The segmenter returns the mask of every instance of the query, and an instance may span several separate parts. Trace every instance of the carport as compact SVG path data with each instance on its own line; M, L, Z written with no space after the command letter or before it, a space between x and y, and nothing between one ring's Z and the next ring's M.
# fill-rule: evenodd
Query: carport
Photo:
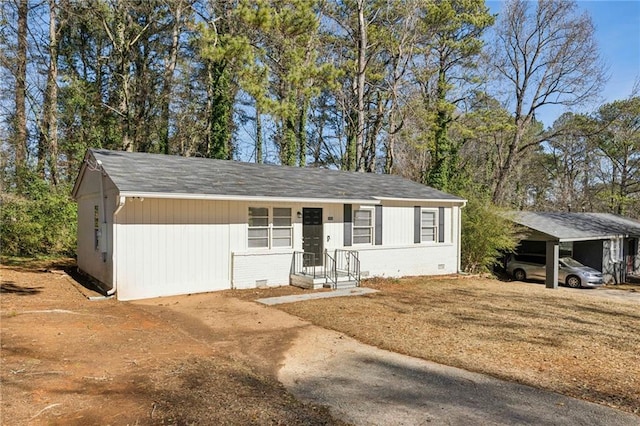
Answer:
M638 256L638 242L640 238L640 222L617 215L602 213L535 212L511 212L510 219L526 228L526 236L521 242L521 246L533 247L537 253L546 255L546 288L558 288L558 264L563 243L571 246L571 254L577 260L586 265L602 271L606 282L624 282L628 275L640 275L640 256Z

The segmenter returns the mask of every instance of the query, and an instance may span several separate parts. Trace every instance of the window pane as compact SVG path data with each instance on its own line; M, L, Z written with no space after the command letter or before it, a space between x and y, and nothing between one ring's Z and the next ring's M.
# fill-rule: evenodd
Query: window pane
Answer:
M262 239L249 239L248 242L248 246L251 248L264 248L268 247L268 240L269 239L266 238Z
M276 217L286 217L290 218L291 216L291 208L274 208L273 211L273 216Z
M435 226L436 222L436 216L435 212L427 211L422 211L422 226L424 227Z
M369 236L371 233L371 228L354 228L353 231L353 235L356 236L365 236L363 235Z
M435 241L435 228L422 228L422 241Z
M268 238L268 229L264 228L259 228L255 229L249 228L248 233L249 238Z
M276 238L274 237L272 241L273 247L291 247L291 242L290 238Z
M291 228L274 228L272 234L274 239L275 238L285 238L290 239L291 237Z
M354 235L353 239L353 243L356 244L370 244L371 242L371 240L370 235L362 236L356 236Z
M356 210L354 213L354 226L371 226L371 211L369 210Z
M251 218L250 216L249 221L249 226L252 227L264 227L268 226L268 218L255 218L257 217Z
M249 207L249 217L268 217L268 208Z
M273 223L274 226L284 227L288 227L291 226L291 218L289 217L278 217L274 216Z

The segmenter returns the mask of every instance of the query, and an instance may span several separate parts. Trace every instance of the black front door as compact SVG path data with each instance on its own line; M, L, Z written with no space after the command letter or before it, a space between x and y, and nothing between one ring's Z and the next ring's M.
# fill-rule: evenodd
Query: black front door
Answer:
M303 251L306 253L315 253L315 266L319 266L323 264L323 233L322 208L303 208ZM304 266L311 266L311 260L308 260L309 264Z

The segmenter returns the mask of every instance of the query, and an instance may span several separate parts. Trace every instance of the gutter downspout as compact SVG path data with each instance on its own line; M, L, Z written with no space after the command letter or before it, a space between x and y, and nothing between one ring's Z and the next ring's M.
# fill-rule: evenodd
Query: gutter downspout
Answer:
M121 210L124 206L126 202L126 197L120 196L117 197L118 203L116 209L113 214L113 227L112 248L113 270L113 277L112 288L107 291L107 296L111 296L115 294L117 290L117 267L116 246L117 248L116 239L116 234L115 230L116 222L116 216Z

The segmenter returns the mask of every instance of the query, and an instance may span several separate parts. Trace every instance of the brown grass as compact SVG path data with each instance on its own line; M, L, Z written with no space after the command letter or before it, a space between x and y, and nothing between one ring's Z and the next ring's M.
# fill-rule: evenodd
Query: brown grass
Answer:
M540 284L508 283L478 278L456 279L409 278L400 280L371 280L364 285L380 289L380 293L371 296L325 299L277 306L282 310L299 316L321 326L343 332L365 343L389 350L526 384L640 414L640 312L638 304L610 301L598 298L588 290L581 291L547 290Z

